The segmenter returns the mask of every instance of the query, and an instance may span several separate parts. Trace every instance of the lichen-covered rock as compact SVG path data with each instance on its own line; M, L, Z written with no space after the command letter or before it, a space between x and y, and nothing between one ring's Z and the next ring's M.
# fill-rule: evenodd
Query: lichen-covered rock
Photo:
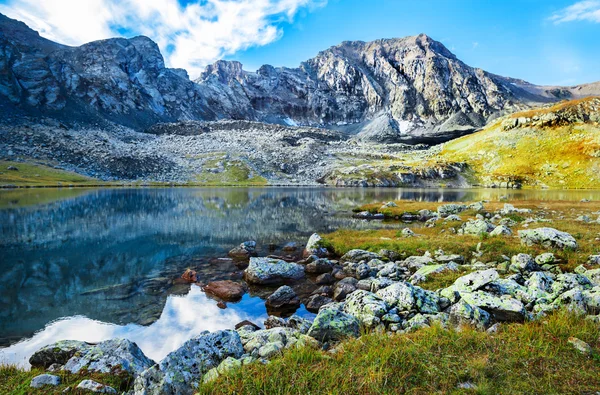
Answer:
M348 277L340 281L335 285L333 297L334 300L339 301L343 300L348 295L356 291L357 287L357 280L353 278Z
M238 246L229 251L228 255L235 259L241 259L246 260L253 256L257 256L256 249L256 241L245 241Z
M528 293L528 289L524 286L521 285L512 279L506 278L499 278L485 285L481 290L499 296L508 295L521 301L524 303L528 303L536 299Z
M462 234L475 235L487 234L495 229L494 225L487 221L483 219L477 219L473 220L466 221L461 227Z
M358 290L347 296L344 308L345 312L354 316L366 327L375 327L381 322L380 318L387 313L388 307L382 299L376 295L370 292L362 290Z
M322 238L318 233L313 233L309 238L303 252L303 256L306 257L313 255L320 257L325 257L329 255L327 248L322 246Z
M340 258L340 262L352 262L369 261L373 259L380 259L382 257L375 253L359 249L354 249L349 251Z
M525 285L527 288L527 293L534 299L549 298L549 293L552 293L552 286L554 282L554 276L548 273L544 272L536 272L531 274Z
M180 348L168 354L158 365L146 370L135 379L134 390L136 395L183 394L193 394L200 383L204 374L211 369L217 366L228 357L239 358L244 354L244 348L239 334L232 330L226 330L203 334L185 342Z
M563 248L577 249L578 245L575 239L569 233L560 231L553 228L544 227L535 229L519 230L518 233L522 244L532 246L530 245L538 244L548 248L554 248L565 249Z
M488 312L476 306L472 306L463 300L461 300L450 307L449 314L449 319L451 324L456 326L464 324L471 325L481 329L487 328L491 322L491 317Z
M586 290L592 288L593 285L588 277L584 275L576 273L564 273L556 276L554 283L552 285L552 293L555 295L559 295L571 290L579 289L580 290Z
M122 371L137 375L156 363L145 356L139 347L134 343L126 339L111 339L97 344L93 345L81 352L76 352L64 365L62 369L76 374L82 370L92 372L109 373L117 371Z
M594 286L600 286L600 267L599 269L595 269L587 270L583 273L590 281Z
M32 367L46 369L53 364L64 365L72 357L77 353L80 355L86 352L92 345L81 341L67 340L63 340L43 347L35 352L30 358L29 361Z
M449 299L450 301L455 302L458 300L458 294L462 292L472 292L480 289L486 285L499 278L498 272L494 269L487 269L489 270L476 271L460 277L451 286L444 289L440 292L440 295Z
M292 288L286 285L280 287L272 294L268 297L265 303L268 308L277 309L294 309L300 307L300 300Z
M405 259L404 261L404 265L411 269L418 269L425 265L434 264L436 264L435 263L434 259L430 256L425 256L411 256Z
M258 358L269 358L279 353L284 349L294 346L308 345L315 346L314 339L306 335L302 334L299 330L288 327L276 327L271 329L259 330L238 330L245 352L251 356Z
M503 235L508 236L512 235L512 231L508 226L504 225L498 225L490 232L490 236L501 236Z
M514 272L519 273L525 273L523 274L529 273L533 271L539 271L540 267L536 264L534 260L529 254L519 253L511 258L511 263L509 269Z
M30 383L30 387L35 388L40 388L46 386L52 386L52 387L60 385L61 381L61 377L49 374L42 374L37 376L32 379Z
M410 278L410 282L414 285L427 280L428 276L448 271L458 271L458 266L455 262L451 262L447 264L431 265L423 266L413 274Z
M442 217L446 217L449 215L454 214L458 214L463 211L467 210L467 206L463 204L457 204L451 203L453 204L448 204L439 206L437 209L438 214Z
M587 343L575 337L569 337L568 342L569 343L578 351L583 354L590 355L594 352L591 346Z
M557 259L553 253L542 253L544 254L537 255L535 259L535 262L540 266L547 265L551 265L557 263Z
M305 273L319 274L331 272L333 269L333 265L329 259L323 258L319 258L305 265Z
M82 381L77 385L76 389L83 391L88 391L94 393L117 394L117 391L113 388L109 386L99 383L93 380L88 379Z
M527 209L515 208L512 204L506 203L505 203L503 209L499 210L500 215L507 215L516 213L520 213L522 214L527 213L531 213L532 211L531 209Z
M264 285L274 285L298 280L304 277L304 267L298 264L276 259L251 257L248 268L244 272L244 279L250 283Z
M307 334L312 337L321 342L338 341L350 337L357 337L359 334L359 322L356 317L353 316L337 309L325 308L320 310Z
M398 309L398 311L410 311L416 309L415 294L415 288L412 284L404 282L397 282L381 290L377 291L376 295L380 298L390 307L394 307Z
M521 301L507 296L500 297L481 291L477 291L470 293L461 293L461 298L467 303L473 306L476 306L490 313L496 321L522 322L525 320L526 314L525 308Z

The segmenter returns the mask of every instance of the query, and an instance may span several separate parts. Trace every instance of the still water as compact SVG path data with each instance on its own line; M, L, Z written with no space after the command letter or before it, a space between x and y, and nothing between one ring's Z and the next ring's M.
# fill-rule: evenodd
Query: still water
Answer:
M510 201L600 199L599 191L551 191L396 189L269 188L200 188L138 189L48 189L0 191L0 363L16 363L26 367L28 357L37 349L58 340L73 339L94 342L116 337L127 338L136 342L149 357L157 361L201 331L230 328L245 319L261 324L267 316L263 299L270 291L253 290L237 303L231 303L222 310L195 285L184 284L176 280L188 266L197 271L200 283L229 278L238 270L226 257L228 250L245 240L257 240L261 256L277 252L277 247L291 240L302 244L312 232L330 232L342 227L358 229L397 225L351 219L351 208L361 204L400 199L439 202L497 200L503 195ZM309 315L302 307L297 314Z

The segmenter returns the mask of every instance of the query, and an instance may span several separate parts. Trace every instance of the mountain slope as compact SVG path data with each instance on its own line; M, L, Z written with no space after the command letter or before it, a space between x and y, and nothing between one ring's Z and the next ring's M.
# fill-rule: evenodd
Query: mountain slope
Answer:
M549 107L516 113L494 123L481 131L444 144L440 157L445 160L463 162L467 163L478 181L485 185L505 186L510 183L536 187L567 188L600 188L600 97L592 97L584 99L560 103Z

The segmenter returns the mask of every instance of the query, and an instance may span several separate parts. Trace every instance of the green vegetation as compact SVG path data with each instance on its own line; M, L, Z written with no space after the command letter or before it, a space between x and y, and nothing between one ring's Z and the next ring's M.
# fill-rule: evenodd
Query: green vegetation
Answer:
M458 331L432 327L405 335L368 334L341 344L335 353L305 347L287 351L284 355L265 365L256 363L223 375L200 388L199 394L290 394L300 392L310 394L396 394L400 393L423 394L441 393L464 394L474 393L483 394L571 394L592 393L600 389L600 326L585 319L562 312L553 315L544 321L521 324L503 325L497 334L491 335L468 327ZM590 344L595 352L591 357L578 352L567 341L572 335ZM477 389L462 389L457 386L464 383L472 383Z
M17 208L35 205L45 204L65 199L77 197L86 193L91 189L87 188L78 188L74 189L70 188L46 188L42 189L36 188L21 188L17 189L0 189L0 209L7 208Z
M267 184L267 180L261 176L255 175L251 168L241 160L225 160L222 156L217 158L209 159L204 162L203 166L205 170L196 176L196 179L191 181L191 184L195 184L211 186L222 186L226 185L247 186L261 186ZM217 172L212 172L207 169L218 168L221 162L221 169Z
M585 122L556 121L543 126L533 123L506 129L504 120L495 122L481 131L446 143L440 155L440 160L468 163L480 183L487 184L503 182L519 182L526 186L560 188L600 188L600 124L591 121ZM537 119L549 113L563 115L582 111L592 114L591 103L598 98L588 98L580 100L566 102L550 107L512 114L507 120L515 119Z
M105 374L85 372L77 374L72 374L68 372L62 371L50 373L61 377L61 384L56 387L30 388L31 379L35 376L46 373L41 369L32 369L28 371L18 368L14 366L0 365L0 393L8 395L62 394L67 387L71 388L70 394L79 394L90 393L74 389L83 379L90 379L103 384L114 388L120 393L130 390L133 386L133 380L132 376L126 373L117 374L113 373Z
M88 185L109 185L110 183L87 177L71 172L55 169L49 166L43 164L5 161L0 161L0 185L31 186L57 186L62 185L66 186L71 185L83 186ZM9 167L14 167L19 170L8 170Z
M455 271L451 271L449 270L438 273L428 274L426 281L418 283L418 286L424 289L431 290L435 291L442 288L446 288L453 284L458 278L467 274L467 271L462 269Z

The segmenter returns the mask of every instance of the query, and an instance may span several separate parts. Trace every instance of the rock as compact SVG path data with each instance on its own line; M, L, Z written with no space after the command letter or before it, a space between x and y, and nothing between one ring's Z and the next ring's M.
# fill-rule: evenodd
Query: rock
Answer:
M410 278L411 284L416 285L421 282L426 281L429 275L436 274L448 271L459 271L458 266L455 262L451 262L447 264L431 265L423 266L413 274Z
M482 211L484 210L484 206L483 202L475 202L473 203L468 205L467 209L478 211Z
M145 356L139 347L134 343L126 339L110 339L90 346L82 351L76 352L64 365L62 369L74 373L78 373L81 371L105 373L117 373L120 371L128 372L136 376L156 363Z
M350 337L359 337L359 322L357 318L351 315L337 309L327 308L322 308L319 312L308 332L308 336L310 336L321 342L338 341Z
M415 236L415 233L409 228L403 228L401 232L402 236L407 237L411 237Z
M471 293L461 293L461 298L470 305L478 307L490 313L496 321L519 322L524 322L526 313L524 306L519 300L507 296L499 297L480 291L476 291Z
M381 209L387 208L398 207L398 206L395 202L391 201L388 202L382 205Z
M590 265L600 265L600 255L592 255L588 257L587 263Z
M244 326L248 326L252 327L256 330L259 330L260 328L259 326L255 324L248 320L244 320L235 325L235 327L234 327L236 330Z
M512 205L507 203L505 203L503 209L499 210L500 215L507 215L517 213L530 213L533 211L530 209L520 209L516 208Z
M240 332L241 337L245 352L250 355L257 358L269 358L278 354L285 348L296 346L316 346L317 342L313 338L303 334L299 331L295 329L287 327L274 327L276 328L249 332Z
M228 255L232 258L240 260L246 260L253 256L257 256L256 249L256 241L245 241L238 246L229 251Z
M587 277L594 286L600 286L600 268L596 269L586 270L584 273L585 277Z
M182 275L181 278L188 282L195 283L198 281L197 278L197 272L193 270L188 268Z
M553 253L544 253L537 256L536 255L535 261L537 264L541 266L546 265L551 265L557 263L557 260Z
M315 313L317 313L321 307L328 304L333 302L333 299L330 298L326 296L320 295L312 295L305 304L305 308L310 312Z
M508 226L502 225L498 225L490 232L490 236L500 236L504 235L508 236L512 235L512 231Z
M246 290L241 284L234 282L230 280L222 280L220 281L214 281L209 283L203 287L203 291L207 293L217 297L225 301L231 302L239 300L245 294Z
M495 269L489 269L481 271L476 271L463 276L459 277L451 287L455 290L461 292L470 292L478 290L485 286L487 284L498 279L499 275Z
M344 305L344 311L347 313L352 315L358 319L361 324L367 327L376 327L380 322L380 318L387 313L388 307L382 299L376 295L370 292L362 290L357 290L346 297L346 301Z
M320 235L313 233L310 237L307 243L303 252L303 257L307 257L311 255L315 255L318 257L325 257L329 255L327 248L322 246L322 239Z
M529 273L533 271L539 271L540 267L538 266L530 255L521 253L516 255L511 258L511 263L509 269L514 272L519 273Z
M369 261L373 259L382 259L379 255L375 253L363 250L358 249L354 249L349 251L340 258L340 262L352 262Z
M463 224L461 228L463 234L478 235L487 234L495 229L494 225L482 219L478 219L474 220L470 220Z
M463 264L465 261L464 257L460 255L455 254L447 255L443 254L439 254L435 256L435 260L440 263L448 263L455 262L453 263Z
M578 247L576 240L568 233L557 230L553 228L544 227L542 228L523 230L518 231L519 236L522 244L529 245L540 244L547 248L556 248L563 249L568 248L573 249L577 249Z
M319 285L327 285L332 284L335 282L335 278L330 274L332 273L324 273L320 275L315 279L315 283Z
M583 354L589 355L593 354L593 350L591 346L587 343L575 337L569 337L568 339L568 343L569 343L578 351Z
M167 394L193 394L202 380L203 375L211 369L216 367L228 357L239 358L245 353L240 336L236 331L230 330L202 334L185 342L180 348L168 354L158 365L146 370L135 379L134 390L136 394L152 395Z
M261 258L251 257L248 268L244 272L244 278L248 283L264 285L274 285L292 281L296 281L304 277L304 267L295 263L291 263L281 260L269 258Z
M113 388L97 382L93 380L88 379L82 381L78 384L76 388L83 391L89 391L95 393L117 394L117 391Z
M300 305L300 300L292 288L286 285L279 288L272 294L267 298L266 303L267 308L278 309L297 309Z
M36 376L32 379L30 383L30 387L35 388L40 388L44 386L58 386L61 382L61 378L58 376L47 374L43 374Z
M525 284L527 288L527 292L534 300L548 297L548 293L552 293L552 286L554 282L553 277L549 274L545 272L533 272Z
M32 367L46 369L54 364L63 365L67 363L67 361L77 353L84 354L92 345L81 341L63 340L43 347L37 351L30 357L29 362Z
M14 166L9 166L8 165L7 170L12 171L18 171L20 170L16 167Z
M351 279L355 282L349 281L345 281L346 279L339 281L335 286L333 297L335 301L340 301L347 297L347 295L351 294L356 291L357 287L355 279Z
M307 264L304 268L306 273L317 274L327 273L333 271L333 265L328 259L324 258L320 258Z
M399 311L410 311L414 309L416 305L414 291L415 293L415 288L412 284L404 282L397 282L381 290L377 291L376 295L384 301L388 306L396 308Z
M449 222L454 221L458 222L462 221L462 218L459 216L455 214L450 214L452 215L449 215L443 220Z
M486 311L476 306L472 306L463 300L462 300L451 306L449 311L450 323L456 326L465 324L474 326L480 329L484 329L489 326L491 319L490 314Z
M437 211L441 217L446 217L449 215L454 214L458 214L463 211L467 210L467 206L463 204L447 204L438 207Z
M297 250L298 248L298 244L294 242L287 242L282 248L283 251L288 252L293 252Z

